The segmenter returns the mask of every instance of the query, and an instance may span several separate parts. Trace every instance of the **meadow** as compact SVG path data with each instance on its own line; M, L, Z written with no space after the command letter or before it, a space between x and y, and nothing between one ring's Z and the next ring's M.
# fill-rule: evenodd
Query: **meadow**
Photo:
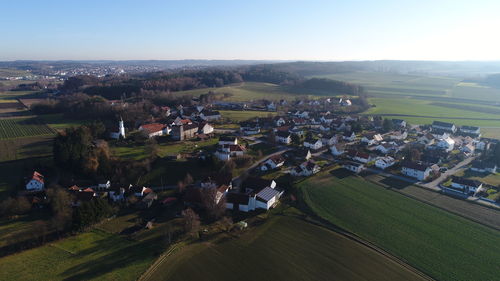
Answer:
M237 123L243 121L244 121L255 118L256 117L265 117L274 116L278 113L274 112L256 111L240 111L226 110L222 110L218 112L220 112L223 119L230 121L228 122L233 122Z
M0 140L0 162L6 161L17 160L35 157L43 157L52 155L52 151L53 135L46 135L44 136L27 137L21 138L16 138L4 139Z
M311 224L299 219L285 216L277 216L269 219L262 225L250 230L239 237L235 237L209 242L189 245L167 257L145 280L278 280L414 280L424 280L419 276L384 256L366 247L343 236L319 226Z
M314 213L336 225L345 229L373 243L404 260L437 280L497 280L500 267L497 261L500 260L500 232L473 222L424 203L417 201L354 176L342 177L335 177L327 171L297 184L303 194L304 201Z

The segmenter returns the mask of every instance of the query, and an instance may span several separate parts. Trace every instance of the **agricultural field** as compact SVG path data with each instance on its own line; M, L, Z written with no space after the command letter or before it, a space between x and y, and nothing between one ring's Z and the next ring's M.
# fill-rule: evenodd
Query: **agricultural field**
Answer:
M262 99L270 99L277 100L282 99L289 100L293 100L297 98L314 97L315 93L296 93L289 88L270 83L248 82L240 83L218 88L208 88L185 91L173 92L177 95L198 95L207 93L211 91L218 93L229 93L234 95L224 100L229 101L239 102Z
M194 244L186 246L168 257L151 272L145 280L282 280L413 280L424 280L422 277L380 254L362 245L334 232L292 217L281 216L271 218L262 225L245 233L239 237L228 238L221 241Z
M3 139L26 137L45 135L52 135L56 132L50 128L39 120L35 118L10 118L8 119L0 119L0 140Z
M491 228L484 226L381 187L377 185L354 176L334 176L327 171L299 183L298 187L302 190L305 203L319 216L373 243L408 262L425 273L438 280L498 280L500 253L500 232Z
M5 257L0 259L0 280L37 280L41 281L48 280L52 281L59 280L136 280L156 258L159 247L152 241L131 241L120 236L97 230L84 233L36 248Z
M28 137L22 138L18 138L4 139L0 140L0 162L6 161L17 160L35 157L43 157L52 155L53 136L49 135L47 136Z
M46 166L51 165L52 160L51 156L46 158L28 158L20 160L4 162L0 162L0 200L4 199L10 195L12 191L21 186L24 178L33 172L33 168L41 165Z
M51 128L55 130L63 130L67 128L73 127L77 127L86 123L86 120L72 120L64 117L63 114L46 114L44 115L38 115L38 118L46 124Z

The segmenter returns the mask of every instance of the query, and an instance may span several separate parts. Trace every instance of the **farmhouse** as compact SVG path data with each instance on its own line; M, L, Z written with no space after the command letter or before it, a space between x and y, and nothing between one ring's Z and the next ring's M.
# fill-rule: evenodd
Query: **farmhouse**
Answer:
M451 123L444 122L438 121L433 121L432 126L433 132L434 130L439 131L443 131L453 133L455 133L457 129L455 125Z
M387 156L385 157L380 157L376 159L375 164L376 167L384 170L385 169L389 167L394 165L395 164L395 160L393 157Z
M363 164L351 161L345 161L342 163L342 167L346 169L355 173L359 173L365 168Z
M31 178L27 183L26 186L26 190L31 191L39 191L43 189L44 189L44 176L36 171L35 170Z
M435 168L436 167L432 167L438 165L433 165L420 162L406 162L402 164L402 168L401 172L405 175L419 180L421 181L427 179Z
M172 139L179 141L181 141L194 138L198 133L198 124L190 123L192 124L186 124L173 126L172 129L171 133L172 135Z
M167 135L169 131L168 127L164 124L154 123L150 123L152 124L146 124L142 125L139 127L139 131L143 132L148 138L151 138L157 136Z

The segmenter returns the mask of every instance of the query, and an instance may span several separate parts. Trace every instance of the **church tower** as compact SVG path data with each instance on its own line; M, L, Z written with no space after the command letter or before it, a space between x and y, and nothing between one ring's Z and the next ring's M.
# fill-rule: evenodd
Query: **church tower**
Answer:
M125 138L125 132L124 123L122 119L123 118L120 118L119 125L119 132L118 132L121 137Z

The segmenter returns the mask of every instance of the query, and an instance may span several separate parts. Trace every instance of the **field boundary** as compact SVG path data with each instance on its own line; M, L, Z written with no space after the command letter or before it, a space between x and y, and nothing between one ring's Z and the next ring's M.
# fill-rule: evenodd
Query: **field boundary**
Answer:
M138 281L143 281L148 280L151 276L164 261L173 254L177 252L179 250L186 246L186 242L182 241L177 243L172 246L165 252L160 255L150 266L147 270L136 279Z

